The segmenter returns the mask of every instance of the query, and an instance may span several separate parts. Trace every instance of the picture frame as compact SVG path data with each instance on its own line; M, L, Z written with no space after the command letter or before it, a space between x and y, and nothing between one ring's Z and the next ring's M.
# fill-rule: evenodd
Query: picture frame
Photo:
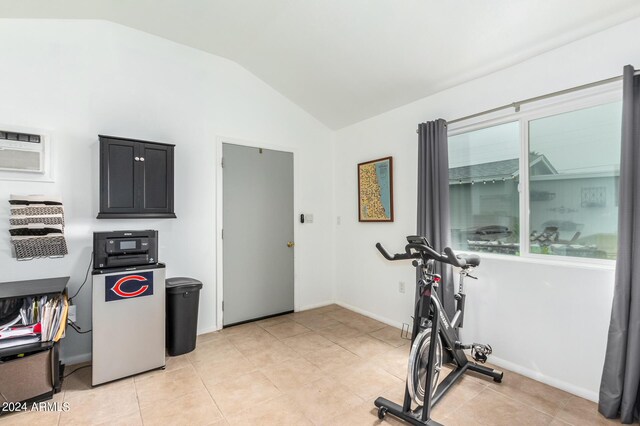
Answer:
M393 158L389 156L357 164L358 182L358 218L359 222L394 222L393 194Z

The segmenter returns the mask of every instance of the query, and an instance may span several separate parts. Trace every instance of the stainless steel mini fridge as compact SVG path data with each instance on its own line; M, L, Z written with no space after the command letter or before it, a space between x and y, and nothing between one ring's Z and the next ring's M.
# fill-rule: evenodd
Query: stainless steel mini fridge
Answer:
M93 270L93 289L92 376L92 385L97 385L165 366L165 265L157 263L152 265L136 266L124 268L100 269Z

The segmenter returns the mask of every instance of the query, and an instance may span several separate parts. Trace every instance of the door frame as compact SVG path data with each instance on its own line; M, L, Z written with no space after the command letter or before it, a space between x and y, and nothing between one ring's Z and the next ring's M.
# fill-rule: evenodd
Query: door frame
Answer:
M297 158L297 149L292 147L274 144L266 142L258 142L230 137L216 136L216 205L215 209L216 217L216 251L215 255L216 271L216 330L221 330L223 327L223 313L222 306L224 289L223 282L223 262L224 258L222 234L223 224L223 169L222 165L223 149L223 144L232 144L247 147L258 148L291 153L293 158L293 210L292 214L294 242L297 242L298 228L299 224L297 220L298 202L298 188L297 184L299 174ZM295 246L294 247L293 277L294 281L294 311L298 311L298 290L297 283L298 259Z

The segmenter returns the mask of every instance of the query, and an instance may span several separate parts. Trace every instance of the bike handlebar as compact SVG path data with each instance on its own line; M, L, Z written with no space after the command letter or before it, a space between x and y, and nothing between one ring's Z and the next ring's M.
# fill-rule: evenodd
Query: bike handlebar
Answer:
M457 257L451 248L447 247L444 249L444 253L439 253L427 245L414 243L410 243L405 246L405 253L399 253L392 255L389 254L380 243L376 243L376 247L381 254L389 261L405 260L410 259L421 258L423 253L425 254L431 259L458 267L462 268L466 266L466 260ZM415 252L410 251L415 249Z
M394 254L393 256L388 253L380 243L376 243L376 247L379 251L386 259L390 261L403 260L414 258L410 253L408 255L407 253L401 254Z

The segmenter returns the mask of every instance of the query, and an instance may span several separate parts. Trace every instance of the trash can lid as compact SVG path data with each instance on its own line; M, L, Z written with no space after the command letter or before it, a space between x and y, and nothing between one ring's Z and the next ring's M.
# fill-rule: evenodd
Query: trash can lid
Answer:
M182 293L192 291L200 290L204 285L198 280L192 278L186 277L173 277L165 280L166 290L169 293Z

